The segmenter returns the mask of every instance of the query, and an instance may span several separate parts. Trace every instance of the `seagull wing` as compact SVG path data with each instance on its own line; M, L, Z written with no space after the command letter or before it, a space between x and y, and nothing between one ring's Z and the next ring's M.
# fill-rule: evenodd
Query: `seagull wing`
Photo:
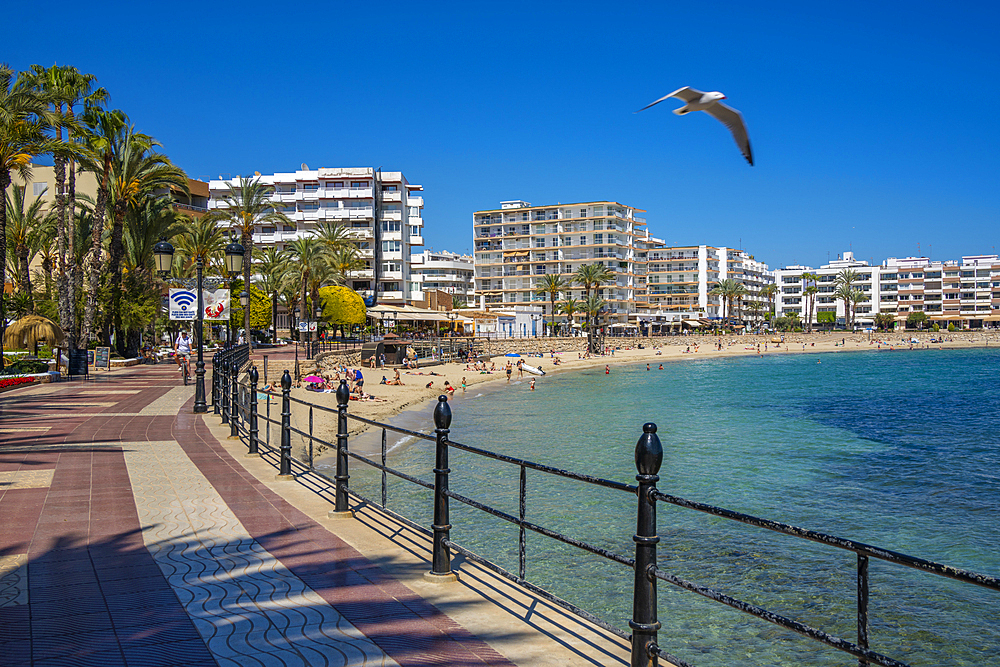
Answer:
M709 114L721 122L730 130L737 145L748 162L752 167L754 163L749 138L742 115L736 110L728 106L721 103L717 103L704 110Z
M700 99L704 94L703 92L689 87L684 87L666 95L651 103L634 113L637 113L649 108L671 97L676 97L683 100L687 103L689 103Z

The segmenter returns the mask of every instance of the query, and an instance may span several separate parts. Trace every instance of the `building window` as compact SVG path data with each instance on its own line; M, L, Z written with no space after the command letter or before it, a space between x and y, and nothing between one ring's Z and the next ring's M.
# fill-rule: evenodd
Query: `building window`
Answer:
M585 235L581 235L580 238L580 245L586 245L587 241L587 237Z
M383 232L397 232L401 231L401 223L398 221L382 221L382 228Z
M351 182L351 188L366 188L370 185L366 182Z
M388 192L393 192L398 190L396 189L398 189L396 185L384 185L383 187L382 185L382 190Z
M318 211L319 207L319 202L302 202L298 205L300 206L299 211Z
M536 238L535 241L535 247L538 248L544 248L546 247L545 240L544 238Z
M382 241L383 248L383 252L402 252L402 246L401 241Z
M604 242L604 235L602 234L594 234L594 244L603 244Z
M311 192L318 191L319 185L318 183L304 183L302 189L306 192Z
M284 225L283 227L283 231L288 232L292 232L296 231L296 226Z
M337 181L335 182L331 182L327 183L327 187L330 188L337 189L341 189L345 186L343 181Z
M46 182L33 182L33 196L37 197L42 196L46 192L48 187Z

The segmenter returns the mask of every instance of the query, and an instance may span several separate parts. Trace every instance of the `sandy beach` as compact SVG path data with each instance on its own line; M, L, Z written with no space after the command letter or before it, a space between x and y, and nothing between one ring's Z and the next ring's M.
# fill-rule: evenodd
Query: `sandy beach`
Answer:
M633 339L608 339L608 344L615 347L614 354L581 359L579 352L546 353L544 358L523 356L524 362L547 372L543 378L526 373L519 379L516 367L512 376L512 391L530 391L529 380L535 378L538 391L543 391L546 379L552 375L608 365L612 368L625 364L648 363L655 369L662 363L682 361L686 359L850 352L864 350L873 350L887 353L1000 346L1000 331L980 332L907 332L851 334L836 332L784 334L784 342L773 342L782 335L707 336L699 335L656 338L642 349L637 348ZM402 411L436 400L443 393L446 380L456 387L456 395L461 396L463 378L470 389L482 383L506 383L505 362L511 358L497 356L487 363L496 370L484 373L467 369L466 364L448 363L411 370L400 369L403 386L379 385L383 376L390 381L394 376L394 369L363 369L366 390L380 401L350 401L349 413L385 423ZM302 401L336 410L337 401L334 393L319 393L293 387L292 396ZM330 413L319 413L314 422L314 433L319 439L335 442L336 418ZM293 404L293 423L304 424L308 409ZM360 422L348 421L351 435L363 432L368 427Z

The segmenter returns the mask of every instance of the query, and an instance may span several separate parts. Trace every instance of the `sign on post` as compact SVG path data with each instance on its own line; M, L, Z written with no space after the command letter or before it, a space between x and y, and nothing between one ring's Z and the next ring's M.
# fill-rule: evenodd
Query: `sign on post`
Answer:
M170 320L183 320L192 321L197 319L197 291L180 288L169 288L168 311ZM202 297L204 311L203 320L229 320L230 314L230 289L218 289L216 290L203 290Z

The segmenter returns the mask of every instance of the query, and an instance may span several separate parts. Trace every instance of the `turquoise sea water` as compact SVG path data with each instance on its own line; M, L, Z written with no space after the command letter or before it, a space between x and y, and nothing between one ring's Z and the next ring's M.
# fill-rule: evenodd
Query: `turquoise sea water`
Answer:
M453 403L452 439L571 470L633 483L634 447L644 421L656 422L665 452L658 487L664 492L844 537L995 576L1000 574L1000 392L1000 350L867 352L673 361L647 372L642 364L546 377L529 393L527 383L473 389ZM855 641L855 555L660 503L658 510L661 569ZM871 564L871 648L913 665L1000 665L1000 594L874 560ZM855 662L848 656L660 581L660 646L694 665L846 665ZM636 497L528 472L528 520L626 555L632 555ZM631 613L632 572L627 569L529 532L527 578L625 629ZM517 515L518 469L452 451L452 489ZM517 530L510 524L452 502L453 539L517 572ZM389 507L429 526L432 519L430 494L399 481L390 483ZM433 444L417 442L391 452L389 464L432 480ZM378 476L356 466L351 482L362 494L378 498Z

